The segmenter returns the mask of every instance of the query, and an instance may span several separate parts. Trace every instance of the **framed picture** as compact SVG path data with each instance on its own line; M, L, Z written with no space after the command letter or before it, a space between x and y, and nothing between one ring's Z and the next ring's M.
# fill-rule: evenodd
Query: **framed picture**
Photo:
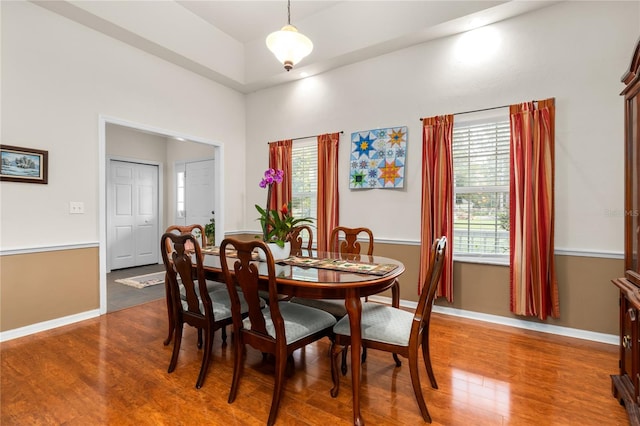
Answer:
M47 184L48 180L48 151L5 145L0 145L0 181L22 182L31 183Z

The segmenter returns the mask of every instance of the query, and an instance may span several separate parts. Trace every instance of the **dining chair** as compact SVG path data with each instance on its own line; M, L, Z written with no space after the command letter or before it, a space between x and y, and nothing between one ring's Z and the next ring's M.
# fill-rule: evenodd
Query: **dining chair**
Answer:
M167 233L174 233L179 235L190 234L200 238L201 247L205 247L207 242L203 226L199 224L193 224L191 225L171 225L164 231ZM174 332L175 324L175 316L171 308L171 299L170 288L165 277L165 292L167 308L168 322L168 335L163 343L165 346L170 343ZM207 280L207 285L208 291L221 290L226 290L226 284L215 281ZM171 255L173 248L173 244L168 238L165 244L161 244L161 250L166 251L171 262ZM194 248L190 242L184 249L188 252L193 252ZM185 300L185 294L181 283L179 281L180 293L183 300ZM223 327L222 334L223 341L226 341L226 329ZM200 348L202 344L201 332L199 333L198 346Z
M230 298L226 289L210 291L207 288L200 245L191 233L179 234L168 232L161 237L161 247L168 247L172 250L162 250L162 257L166 272L166 280L171 298L171 309L175 321L172 357L168 369L169 374L175 370L179 356L184 324L192 326L198 329L198 348L202 347L202 334L204 334L204 352L199 375L196 384L196 388L201 388L210 364L215 331L232 323L231 306ZM184 298L179 294L184 290ZM195 259L195 271L192 260Z
M292 229L289 235L288 240L291 245L291 255L297 256L306 255L310 255L312 250L313 240L313 233L312 228L308 225L298 225ZM304 236L306 232L307 238L306 244L304 241Z
M367 228L349 228L340 226L333 229L330 235L329 248L331 252L338 253L342 256L351 260L358 260L362 247L358 240L358 234L365 234L368 238L368 246L367 255L372 255L373 251L373 235L371 230ZM324 310L332 314L337 320L343 318L347 313L344 299L312 299L293 297L291 302Z
M368 228L362 227L352 228L341 226L337 226L332 231L330 235L329 244L330 251L335 252L357 261L362 253L362 247L359 241L359 236L360 238L363 234L368 243L367 255L373 255L374 243L374 239L372 231Z
M259 240L247 241L243 242L232 238L228 238L222 241L220 249L221 257L221 265L231 299L234 336L234 372L228 402L233 403L238 393L246 345L249 345L265 354L272 354L275 359L275 381L271 405L267 424L271 426L275 422L284 386L286 363L294 351L326 336L332 337L332 329L337 320L329 313L313 308L279 300L276 279L275 265L273 256L265 243ZM267 260L261 265L266 265L267 274L264 278L260 276L258 267L252 259L253 249L264 250ZM247 302L249 313L246 319L242 319L237 288L241 289ZM263 308L258 304L260 286L268 288L269 304ZM228 257L226 248L230 246L235 249L237 258Z
M415 312L413 313L397 308L375 303L364 303L362 307L361 328L362 347L380 350L393 353L397 368L402 364L396 354L399 354L408 359L411 379L415 396L423 418L427 422L432 423L421 389L418 367L418 349L422 347L422 354L432 388L438 388L431 362L429 344L429 330L431 313L436 292L441 275L443 263L446 253L447 240L444 236L434 242L432 249L429 268ZM344 353L346 349L350 344L350 332L349 317L343 317L334 327L335 338L332 344L331 369L334 386L331 391L332 397L337 397L339 390L339 375L337 369L337 358L340 353Z
M343 258L351 260L360 260L362 253L362 246L358 238L366 240L367 248L366 254L369 256L373 255L374 245L374 240L373 233L369 228L363 227L354 228L342 226L337 226L331 231L329 242L329 250L335 253L339 253ZM293 297L290 302L313 307L327 311L333 315L339 320L347 315L344 299L311 299L299 298ZM393 285L392 290L392 306L399 307L399 284L396 279ZM345 350L343 357L341 370L344 376L347 372L347 354ZM366 348L363 347L362 356L362 362L366 362Z

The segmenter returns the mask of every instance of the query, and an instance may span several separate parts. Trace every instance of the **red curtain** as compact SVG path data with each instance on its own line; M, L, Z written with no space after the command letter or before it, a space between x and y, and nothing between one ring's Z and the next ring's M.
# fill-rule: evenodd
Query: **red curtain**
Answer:
M421 234L420 267L419 274L418 293L422 291L422 286L426 279L433 241L443 235L453 244L453 170L452 149L453 115L444 115L423 119L422 181ZM450 253L444 260L443 270L437 293L437 297L444 296L449 302L453 302L453 257Z
M549 315L559 318L559 300L554 258L554 187L555 103L553 98L538 102L537 108L533 101L510 106L511 147L510 160L510 284L511 291L510 310L517 315L536 316L543 320Z
M317 198L317 251L328 251L329 240L331 231L339 224L338 165L339 133L318 135L318 175Z
M290 203L292 196L292 139L269 143L269 166L270 168L283 170L284 174L283 180L281 184L272 185L271 197L269 201L269 209L274 210L280 210L283 205Z

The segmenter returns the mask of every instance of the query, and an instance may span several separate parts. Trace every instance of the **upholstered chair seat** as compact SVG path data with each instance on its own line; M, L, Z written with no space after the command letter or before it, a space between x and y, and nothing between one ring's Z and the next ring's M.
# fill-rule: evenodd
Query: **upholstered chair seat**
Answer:
M361 336L363 340L372 340L393 345L408 346L411 332L411 325L414 318L414 313L406 311L389 306L371 302L363 304L361 322ZM349 318L345 315L334 327L334 332L341 335L350 336Z
M283 301L285 302L278 302L280 313L284 321L286 344L290 344L314 334L336 324L336 319L330 314L324 311L317 309L313 309ZM267 307L262 310L265 321L266 331L271 337L276 338L275 327L271 318L271 310ZM245 329L251 329L251 322L249 316L243 320L243 325Z

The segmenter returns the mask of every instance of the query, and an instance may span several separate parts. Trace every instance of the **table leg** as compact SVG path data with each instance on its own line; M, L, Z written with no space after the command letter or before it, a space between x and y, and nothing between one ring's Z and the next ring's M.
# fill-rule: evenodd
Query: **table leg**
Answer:
M361 314L362 308L358 290L349 290L345 302L345 306L348 313L350 323L351 345L351 363L352 381L353 403L353 413L354 425L359 426L365 425L360 412L360 402L359 398L361 367Z

